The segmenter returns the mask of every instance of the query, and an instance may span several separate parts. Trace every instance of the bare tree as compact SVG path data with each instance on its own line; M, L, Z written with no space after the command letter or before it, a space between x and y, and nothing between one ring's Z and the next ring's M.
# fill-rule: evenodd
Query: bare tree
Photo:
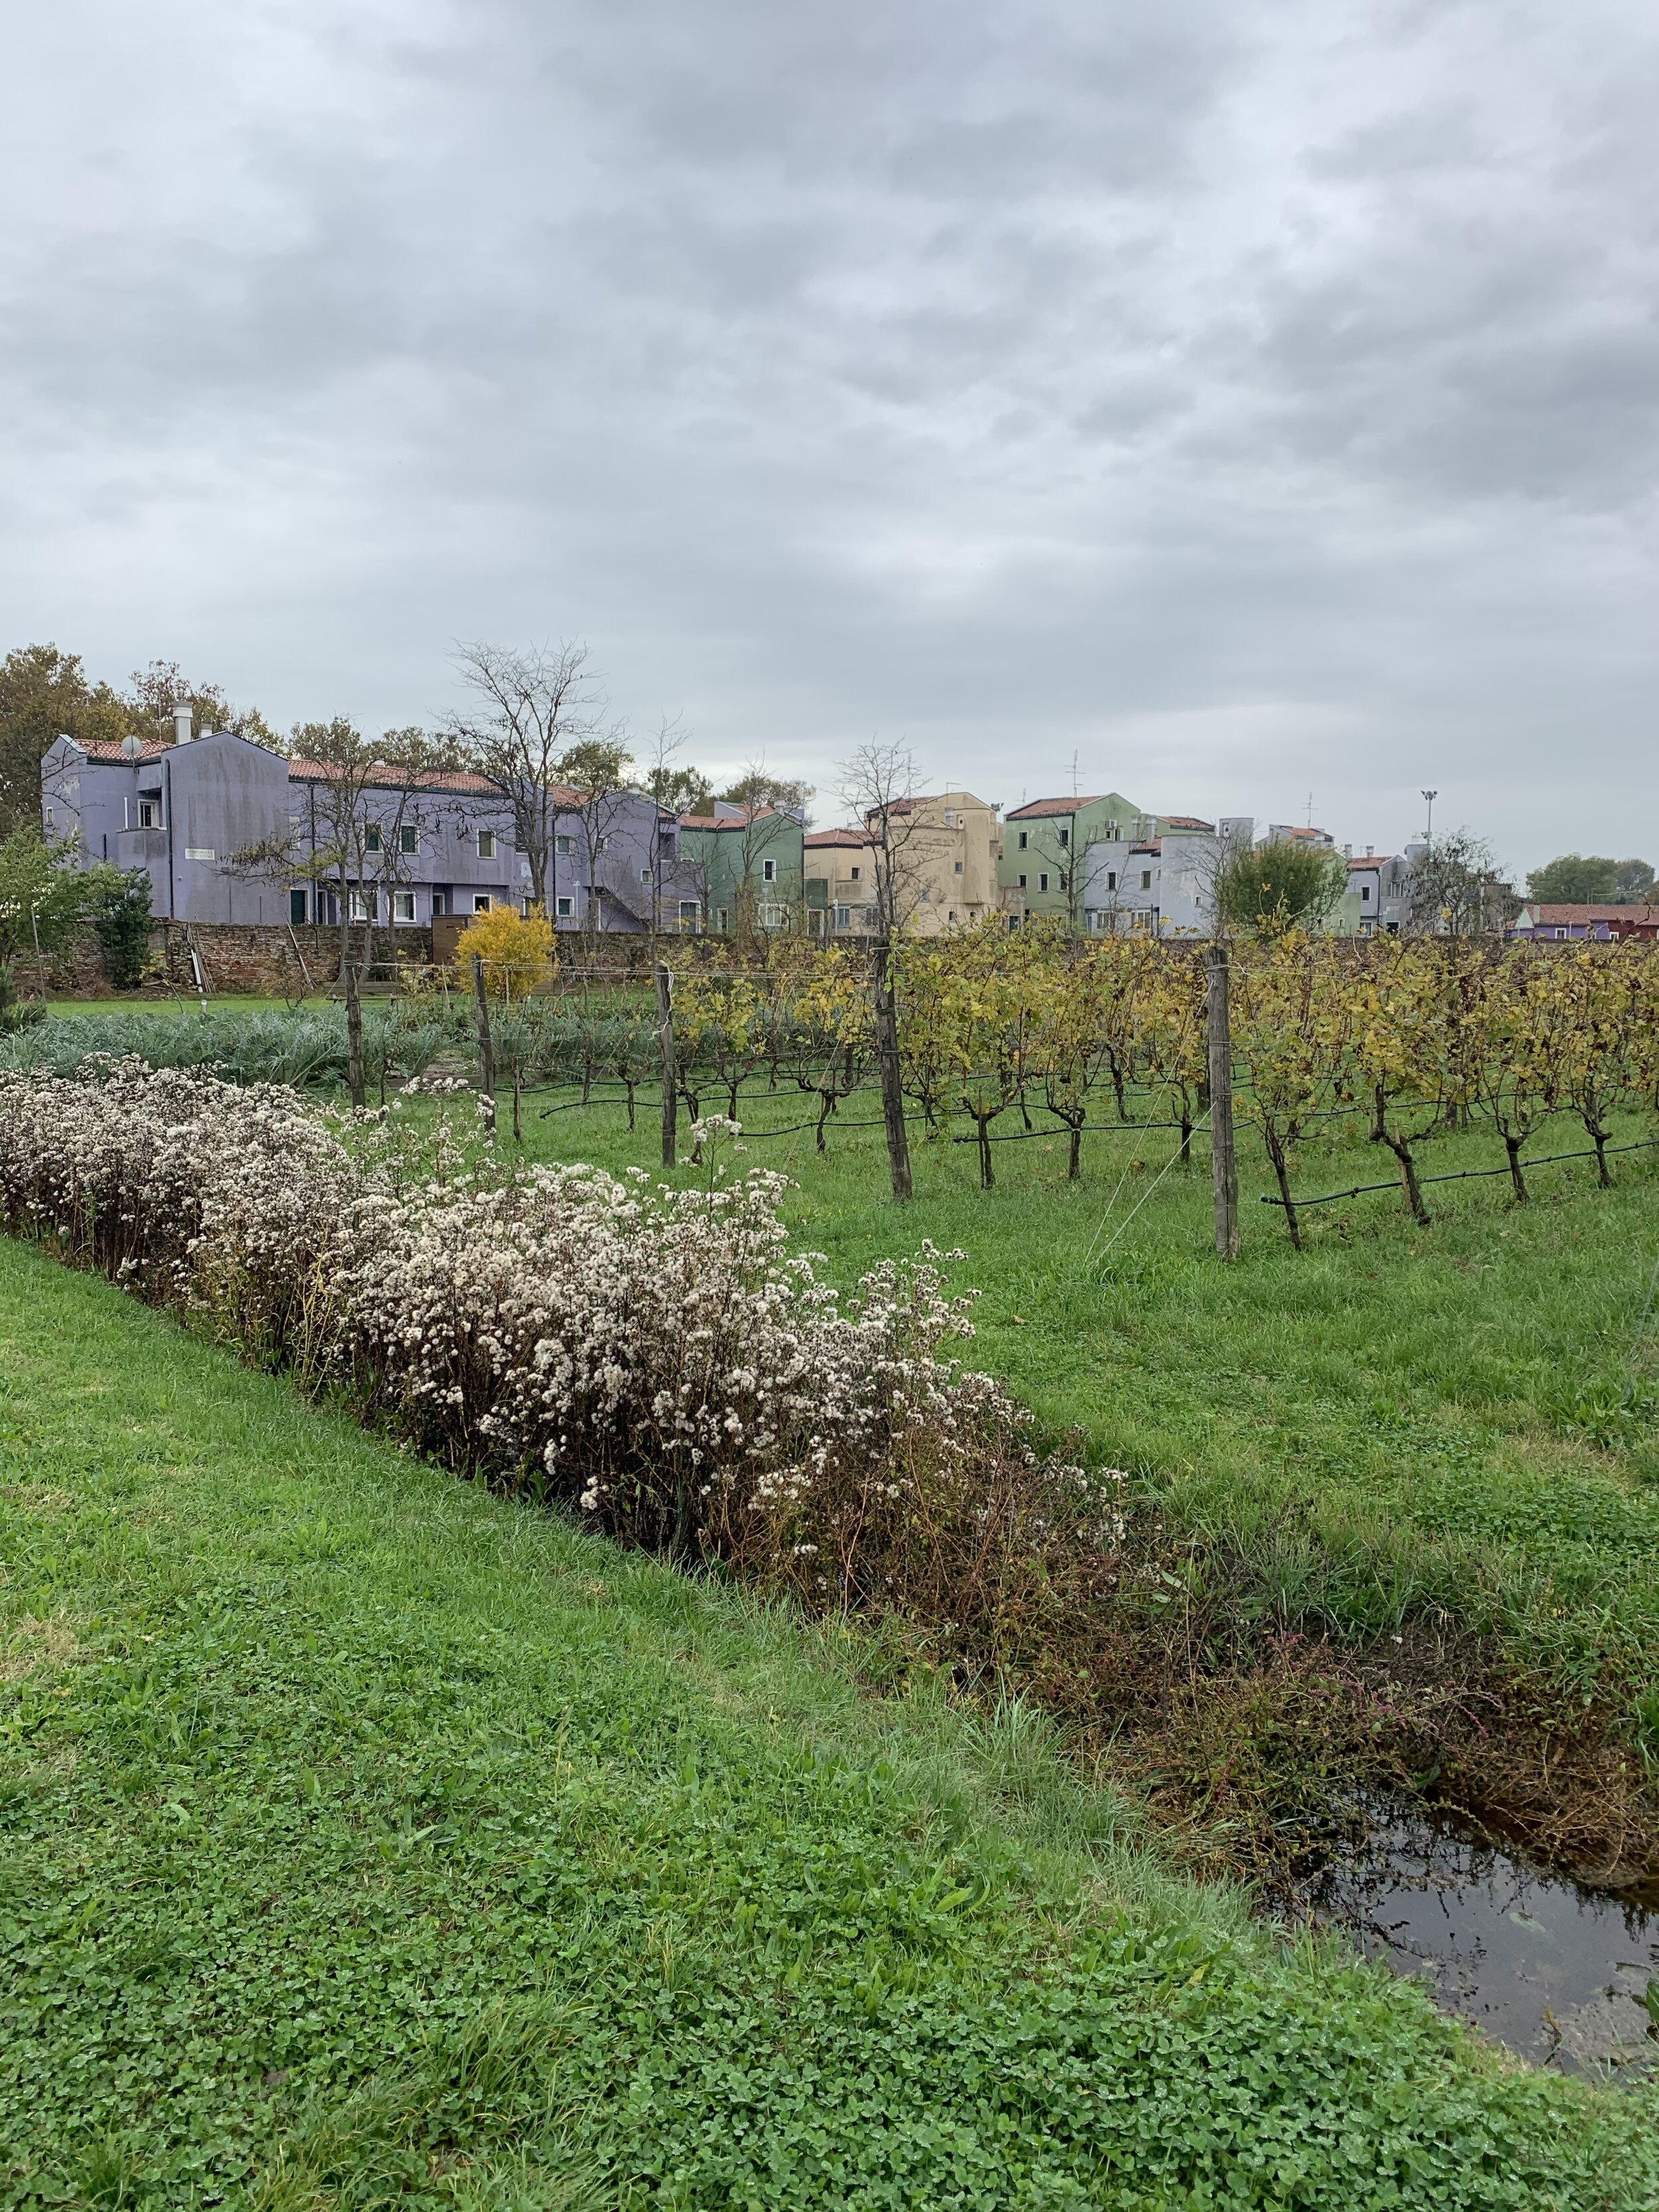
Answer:
M434 829L447 810L441 776L453 756L417 727L387 731L377 744L367 739L343 716L331 721L296 726L291 738L298 780L306 793L306 811L286 836L231 855L228 866L238 872L331 887L338 902L339 975L343 983L352 974L351 930L355 921L364 925L363 963L372 957L373 935L383 890L388 897L416 872L406 843L418 850L421 831Z
M590 735L570 748L559 759L558 770L569 786L564 812L577 821L586 860L587 900L583 919L585 930L590 936L604 927L602 902L607 886L602 884L600 861L617 823L637 793L628 778L633 763L619 727L605 735Z
M838 766L839 794L848 809L857 815L868 841L875 879L878 934L884 939L896 936L908 926L918 903L925 867L922 848L911 849L924 825L916 763L908 747L872 739Z
M1510 884L1501 878L1491 845L1463 829L1431 844L1413 861L1408 884L1409 933L1465 939L1500 932L1516 915L1521 903Z
M458 644L453 656L477 703L470 714L453 713L446 718L445 729L469 766L500 792L511 814L513 842L529 867L535 896L556 914L557 822L572 795L562 788L564 760L573 749L595 737L603 702L596 675L588 670L586 647L571 642L524 650L478 642Z
M691 873L680 860L677 823L681 814L707 812L712 803L712 787L708 778L692 765L675 761L688 739L678 717L663 717L646 753L645 789L656 805L652 827L650 865L653 877L652 932L654 935L661 928L668 857L665 832L675 824L673 854L676 884L684 886ZM700 872L699 905L706 914L706 870Z

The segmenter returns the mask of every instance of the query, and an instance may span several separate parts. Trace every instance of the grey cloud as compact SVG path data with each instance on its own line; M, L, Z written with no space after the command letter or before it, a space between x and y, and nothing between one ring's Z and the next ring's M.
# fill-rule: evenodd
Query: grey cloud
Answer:
M0 399L11 429L0 499L0 581L21 635L53 635L113 675L155 652L183 658L284 719L342 708L392 724L443 707L453 635L588 635L622 707L686 708L704 754L817 770L874 726L913 736L935 773L1009 799L1085 769L1170 805L1282 816L1308 789L1342 835L1403 837L1425 775L1525 859L1659 808L1650 559L1656 425L1654 33L1637 0L1583 0L1581 11L1176 0L1154 14L1126 0L806 0L806 3L297 0L272 14L156 0L142 42L116 0L70 0L0 31L0 57L31 97L0 172L15 218L0 235Z

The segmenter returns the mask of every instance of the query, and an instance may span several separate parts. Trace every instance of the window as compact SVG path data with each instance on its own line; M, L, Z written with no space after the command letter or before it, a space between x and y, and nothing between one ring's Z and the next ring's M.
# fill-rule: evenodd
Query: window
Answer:
M1559 927L1553 931L1554 939L1558 940L1565 940L1568 936L1568 932L1565 928Z
M445 917L448 911L448 893L434 890L432 896L431 908L434 919Z
M302 924L307 920L307 894L304 889L295 888L290 890L290 924Z
M678 915L682 925L695 924L700 917L700 902L694 898L678 901Z
M154 799L140 799L137 804L138 822L137 825L140 830L153 830L160 826L158 803Z
M415 895L413 891L394 891L392 896L392 918L394 924L413 924L416 920Z
M486 892L474 894L472 905L474 914L487 914L492 910L492 902L490 895Z
M46 806L44 811L44 820L45 827L49 830L52 830L55 825L54 810L50 806Z
M401 854L410 856L417 854L419 849L419 836L417 829L412 825L402 825L398 833L398 848Z
M556 851L559 855L567 856L574 854L574 840L572 835L559 835L555 839Z
M1146 870L1141 872L1140 888L1144 891L1151 891L1152 879L1151 870Z
M960 860L957 860L953 865L954 874L960 875L963 873L963 863Z
M378 824L370 823L366 826L364 838L364 849L368 854L379 854L383 848L381 830Z
M854 864L849 869L849 880L856 882L861 880L861 869L859 864Z
M786 918L787 909L781 904L763 903L759 908L759 926L767 929L777 929L783 927Z
M1018 834L1018 849L1023 851L1028 848L1028 832L1023 830Z
M378 923L379 915L378 894L372 889L352 891L349 897L350 920L355 922Z
M1069 875L1063 872L1060 874L1059 882L1059 887L1061 892L1067 892L1069 889Z
M763 862L763 880L769 884L776 881L776 862L769 859Z
M1107 888L1109 892L1115 892L1118 887L1118 881L1116 871L1109 871L1107 876Z
M728 909L719 909L718 914L718 928L720 933L726 933L728 927Z
M1027 876L1023 873L1018 876L1018 888L1024 890L1027 886Z
M948 921L953 924L957 921L957 916L955 909L949 909L947 916Z
M1059 832L1059 843L1061 848L1067 848L1069 845L1070 831L1068 827L1062 827Z
M1105 836L1108 841L1116 842L1120 836L1120 824L1117 821L1109 820L1105 826Z
M1042 892L1048 892L1049 886L1049 877L1046 871L1039 874L1039 890Z
M849 906L841 905L835 908L835 925L837 929L846 930L850 927L851 910Z
M493 859L495 855L495 832L489 830L480 830L477 834L477 856L482 859ZM487 906L477 910L488 910Z
M601 836L597 839L595 848L596 851L601 854L605 852L608 848L610 839L606 836Z
M571 897L561 895L556 901L557 917L561 919L573 918L573 901Z

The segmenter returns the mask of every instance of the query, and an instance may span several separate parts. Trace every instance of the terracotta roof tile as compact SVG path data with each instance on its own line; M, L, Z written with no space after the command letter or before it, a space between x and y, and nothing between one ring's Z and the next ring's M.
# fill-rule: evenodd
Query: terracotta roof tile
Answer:
M1659 924L1659 908L1651 904L1626 903L1560 903L1525 901L1522 910L1534 916L1537 923L1555 926L1619 921Z
M119 740L76 739L71 740L88 759L126 764L130 757L122 753ZM148 741L132 764L153 762L173 747Z
M1008 821L1071 815L1085 807L1102 802L1106 794L1082 794L1071 798L1045 798L1027 804L1008 812L1005 818Z

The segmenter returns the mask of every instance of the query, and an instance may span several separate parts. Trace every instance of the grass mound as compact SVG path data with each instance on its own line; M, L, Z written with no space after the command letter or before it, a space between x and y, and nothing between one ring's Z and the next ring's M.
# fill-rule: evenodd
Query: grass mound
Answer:
M1018 1704L985 1717L953 1711L925 1686L881 1704L861 1696L834 1636L657 1568L389 1452L95 1281L0 1247L4 1660L0 1662L0 2198L10 2204L717 2206L1638 2207L1659 2193L1651 2103L1527 2074L1433 2015L1420 1994L1317 1947L1275 1952L1227 1902L1164 1881L1121 1834L1120 1808L1069 1779L1045 1725Z

